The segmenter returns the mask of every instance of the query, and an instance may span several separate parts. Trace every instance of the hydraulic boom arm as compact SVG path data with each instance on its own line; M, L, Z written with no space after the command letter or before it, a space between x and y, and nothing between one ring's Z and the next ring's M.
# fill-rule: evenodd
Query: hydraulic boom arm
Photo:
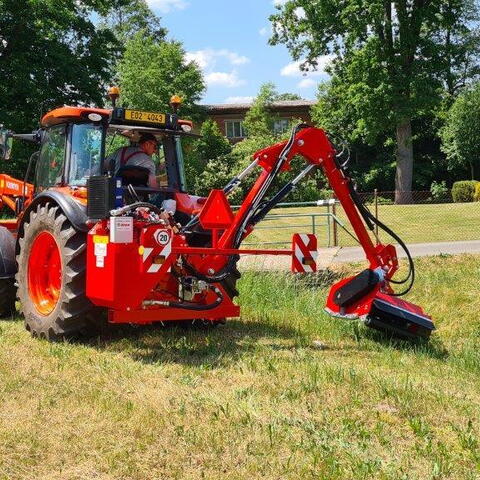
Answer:
M343 280L332 286L327 302L326 311L334 316L344 318L362 318L370 327L395 333L405 337L427 337L434 328L430 318L417 306L398 298L389 283L411 283L404 293L410 289L414 278L413 263L407 248L397 235L371 215L359 199L345 170L338 164L334 148L323 130L305 125L300 125L294 129L290 139L259 151L255 154L253 163L225 187L223 194L229 194L257 165L264 169L244 200L239 210L218 239L214 235L216 251L238 249L242 241L276 204L286 197L299 181L316 168L321 168L337 198L340 202L369 263L369 267L357 275ZM227 276L239 257L212 254L194 262L195 273L204 280L212 282L220 281ZM375 222L397 240L407 253L410 265L410 272L406 279L399 282L392 279L399 267L396 250L393 245L374 244L366 226L373 232ZM276 176L281 172L289 169L291 160L298 154L306 159L308 165L296 178L266 201L266 195Z

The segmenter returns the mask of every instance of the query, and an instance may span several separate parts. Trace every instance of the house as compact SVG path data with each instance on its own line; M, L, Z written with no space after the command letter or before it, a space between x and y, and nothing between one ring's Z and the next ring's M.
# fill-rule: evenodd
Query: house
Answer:
M246 104L226 104L204 105L207 116L216 121L222 133L228 138L231 143L237 143L247 136L243 124L244 119L247 112L252 104L244 103ZM317 102L312 100L286 100L273 102L270 107L272 114L276 115L277 119L274 125L274 131L277 133L284 133L289 127L290 118L297 118L302 120L307 123L311 123L310 108Z

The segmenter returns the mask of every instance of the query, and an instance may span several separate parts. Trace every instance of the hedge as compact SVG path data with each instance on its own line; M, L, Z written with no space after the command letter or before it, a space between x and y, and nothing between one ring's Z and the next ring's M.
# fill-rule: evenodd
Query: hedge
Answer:
M464 181L458 181L453 184L452 189L452 198L455 203L472 202L474 201L475 193L477 186L480 182L473 180L468 180Z

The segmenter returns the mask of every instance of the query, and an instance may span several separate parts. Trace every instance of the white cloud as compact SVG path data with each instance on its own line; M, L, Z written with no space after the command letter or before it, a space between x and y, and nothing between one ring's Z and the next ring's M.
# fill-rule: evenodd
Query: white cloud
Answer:
M272 0L272 4L275 6L281 6L285 4L288 0Z
M208 48L202 50L187 52L185 56L185 62L195 61L203 71L206 82L208 86L221 86L229 88L237 87L246 84L245 80L239 78L237 71L230 68L243 65L250 62L249 58L227 49L214 49ZM223 65L218 67L216 64L223 60ZM225 61L227 65L225 68Z
M259 30L259 34L262 36L266 36L269 32L269 29L267 27L263 27Z
M253 96L233 96L226 98L224 102L226 104L235 104L252 103L254 98Z
M208 86L221 86L229 88L237 87L245 84L246 82L238 77L237 71L233 71L229 73L227 72L214 72L208 73L205 77Z
M219 50L218 54L225 57L230 61L232 65L242 65L247 63L251 61L248 57L239 55L237 53L226 50Z
M188 63L195 61L202 70L206 69L210 62L211 62L211 58L207 53L206 51L198 50L200 51L192 52L187 52L185 55L185 61Z
M302 80L297 84L298 89L299 88L306 89L306 88L310 88L316 85L317 83L316 81L310 78L306 78Z
M189 4L186 0L147 0L148 5L154 10L157 10L162 13L168 13L174 10L182 10L186 8Z
M232 65L242 65L250 62L250 59L235 52L225 49L217 50L209 48L205 49L186 53L186 62L195 61L203 70L214 68L219 59L225 59Z
M292 62L283 67L280 72L282 76L291 77L300 77L304 76L306 77L319 76L326 75L325 69L327 65L334 57L330 55L320 56L317 60L318 62L316 69L307 72L303 72L300 68L300 66L305 60L300 60Z

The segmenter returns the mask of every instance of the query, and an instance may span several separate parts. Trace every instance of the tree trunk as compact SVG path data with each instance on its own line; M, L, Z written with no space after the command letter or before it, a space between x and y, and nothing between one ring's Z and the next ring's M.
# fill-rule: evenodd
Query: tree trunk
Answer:
M412 203L412 188L413 166L413 153L412 136L411 123L410 119L407 119L397 125L396 131L397 145L397 158L396 167L395 190L395 204L401 204Z

